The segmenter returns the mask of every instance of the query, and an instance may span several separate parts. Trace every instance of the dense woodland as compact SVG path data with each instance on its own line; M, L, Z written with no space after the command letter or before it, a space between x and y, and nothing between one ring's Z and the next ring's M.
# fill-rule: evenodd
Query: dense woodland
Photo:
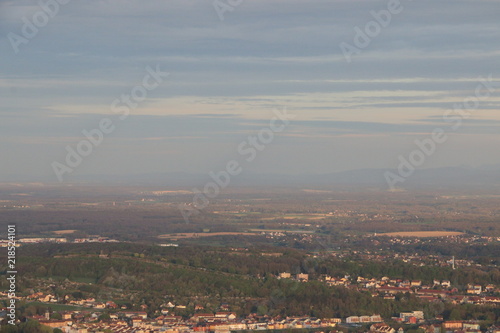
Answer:
M424 266L419 267L396 260L385 262L364 261L360 259L336 259L327 254L313 256L305 250L274 248L250 248L245 251L220 247L194 246L171 248L132 243L100 244L33 245L23 247L19 254L21 259L18 264L20 292L27 294L48 283L51 287L50 291L59 297L68 296L71 300L92 297L104 301L113 299L135 309L145 303L152 315L166 302L171 301L188 306L178 314L192 316L195 304L202 304L207 311L216 311L221 303L228 303L239 316L253 313L275 315L309 315L324 318L379 313L387 319L397 313L410 309L424 309L430 317L442 314L446 318L480 319L489 322L497 321L500 314L498 308L474 306L453 306L449 304L423 302L410 294L399 294L395 302L372 296L367 292L361 292L341 287L329 287L318 281L303 283L285 279L280 280L275 277L279 272L309 273L312 280L321 278L322 273L340 277L345 275L371 277L390 276L396 278L430 280L434 278L451 280L455 285L464 286L468 283L500 283L500 271L496 269L463 268L458 270L448 268ZM262 255L263 251L281 254L271 257Z

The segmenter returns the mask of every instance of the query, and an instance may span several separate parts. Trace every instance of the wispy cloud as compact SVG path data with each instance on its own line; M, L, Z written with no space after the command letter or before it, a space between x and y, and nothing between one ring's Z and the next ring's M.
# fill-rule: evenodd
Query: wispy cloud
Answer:
M297 116L296 122L276 142L272 151L280 160L267 165L255 164L256 169L267 170L293 164L302 165L296 170L331 170L385 165L397 150L412 144L412 138L427 133L440 124L443 111L471 95L479 77L492 74L496 85L500 84L498 65L500 32L498 9L500 1L480 0L413 1L351 64L347 64L337 46L341 41L353 39L354 27L366 23L371 11L385 8L388 1L312 0L246 1L221 23L211 3L192 0L106 0L73 1L66 5L18 55L13 52L7 33L22 33L23 17L30 19L40 6L36 0L0 1L0 150L11 162L0 167L0 176L22 170L27 173L45 172L45 159L56 158L61 147L81 137L82 128L91 128L100 117L113 116L110 103L130 87L140 84L145 66L156 62L171 73L170 81L154 91L113 136L104 150L109 157L98 154L83 172L96 172L105 168L104 162L115 166L126 161L131 170L142 167L153 171L162 161L166 170L202 169L216 162L220 155L233 150L237 142L268 121L272 107L287 105ZM436 159L437 165L449 165L479 151L473 148L495 140L498 130L500 99L496 95L484 102L449 143L450 147L467 137L467 143L454 147L444 160ZM342 163L335 159L332 150L345 152ZM485 162L500 162L491 155L475 158ZM169 161L165 155L175 151L176 161ZM40 159L42 152L50 157ZM293 154L304 154L300 160ZM148 160L138 162L145 155Z

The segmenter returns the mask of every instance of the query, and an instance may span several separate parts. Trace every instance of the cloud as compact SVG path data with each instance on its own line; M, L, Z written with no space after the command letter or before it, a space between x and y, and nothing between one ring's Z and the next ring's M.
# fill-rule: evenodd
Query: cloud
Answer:
M81 130L94 127L101 117L113 116L110 107L111 102L141 82L146 66L159 66L172 74L119 128L109 141L109 148L101 148L111 155L126 151L131 159L160 152L176 152L177 161L168 168L182 170L185 165L206 168L223 151L231 151L240 140L268 122L274 107L286 106L297 115L297 121L276 143L283 151L283 163L301 162L284 153L303 146L301 153L311 157L311 163L322 163L320 156L328 153L333 140L338 150L350 150L342 164L342 168L385 165L395 146L411 145L412 138L430 132L434 126L441 126L442 112L472 94L479 77L491 74L498 84L500 76L498 66L500 31L498 12L499 1L478 0L402 1L404 10L348 64L339 47L340 42L352 43L356 27L362 28L373 18L370 12L386 9L388 1L316 0L246 0L220 21L210 1L180 0L105 0L71 1L26 45L21 45L19 54L14 54L7 36L10 32L22 34L23 17L30 19L39 6L36 0L2 1L0 3L0 135L4 143L5 155L12 160L0 174L17 170L16 165L36 152L32 147L46 145L57 149L46 156L58 156L73 139L81 137ZM457 135L467 136L469 149L492 139L498 131L500 101L496 95L483 102ZM35 161L25 166L25 172L34 172L47 166ZM371 161L358 159L355 153L372 156L373 151L380 152ZM156 160L142 164L151 170ZM453 161L466 158L457 153ZM205 162L199 157L212 154ZM94 165L94 171L105 166Z

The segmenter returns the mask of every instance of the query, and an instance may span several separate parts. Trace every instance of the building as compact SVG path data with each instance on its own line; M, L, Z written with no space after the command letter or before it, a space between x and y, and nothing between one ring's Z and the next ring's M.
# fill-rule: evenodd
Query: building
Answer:
M451 282L448 280L444 280L443 282L442 280L441 286L446 288L450 288L451 286Z
M422 281L411 281L411 287L421 287L422 285Z
M383 322L383 320L380 315L373 315L371 316L360 316L362 317L357 316L353 316L346 318L346 323L350 324L361 323L378 323Z
M480 325L478 323L474 322L466 322L464 323L463 324L463 330L468 332L475 331L480 331Z
M412 312L404 312L400 313L400 317L403 321L407 321L410 319L408 318L414 317L419 320L424 320L424 315L423 311L414 311Z
M371 325L370 330L371 332L384 333L396 333L396 330L393 328L384 323L377 323L379 324L375 324Z
M360 323L360 317L356 316L350 316L352 317L347 317L346 319L346 323L350 324L359 323Z
M413 293L413 290L409 288L397 287L381 287L377 289L379 291L388 294L409 293Z
M309 278L309 276L310 275L301 273L296 275L296 279L301 282L308 282Z
M482 286L480 285L475 285L469 284L467 287L467 294L473 294L480 295L482 292Z
M443 328L446 330L462 330L463 328L463 321L447 321L443 323Z

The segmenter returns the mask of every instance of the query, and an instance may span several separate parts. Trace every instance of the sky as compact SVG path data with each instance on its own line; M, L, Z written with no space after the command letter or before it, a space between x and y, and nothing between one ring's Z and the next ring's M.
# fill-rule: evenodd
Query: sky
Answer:
M78 175L110 174L127 175L170 172L205 173L224 169L230 159L239 161L245 172L281 174L318 174L369 168L394 169L418 147L414 140L430 140L435 129L444 129L448 140L438 143L418 168L500 165L500 93L500 1L492 0L412 0L341 0L58 0L0 0L0 182L20 179L69 182ZM109 129L89 149L83 131L99 130L103 120ZM271 120L284 109L291 117L277 132L270 127ZM259 145L253 160L240 151L251 146L249 137L258 137ZM69 150L87 154L72 164L67 161ZM123 96L134 94L124 117Z

